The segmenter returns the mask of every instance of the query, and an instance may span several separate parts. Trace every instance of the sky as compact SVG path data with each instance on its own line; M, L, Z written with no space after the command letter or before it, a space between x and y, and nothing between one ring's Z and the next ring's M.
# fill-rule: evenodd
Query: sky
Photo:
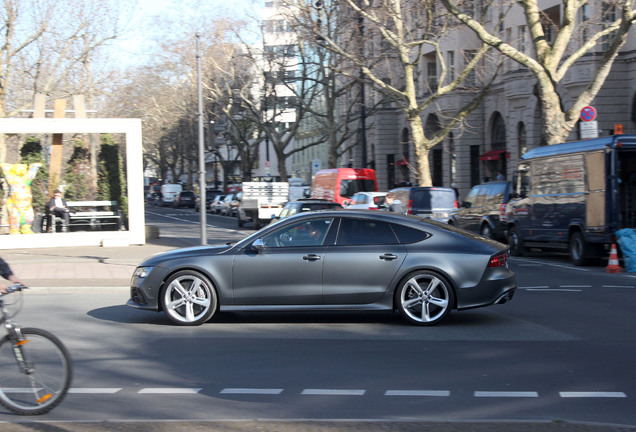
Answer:
M204 13L211 17L215 15L241 17L258 10L262 4L262 0L133 0L130 4L137 4L132 9L123 14L121 18L123 23L128 23L130 30L114 44L113 49L117 51L117 56L123 67L144 64L152 50L148 47L153 45L156 38L162 36L162 29L153 24L154 20L159 17L177 21L181 15L188 14Z

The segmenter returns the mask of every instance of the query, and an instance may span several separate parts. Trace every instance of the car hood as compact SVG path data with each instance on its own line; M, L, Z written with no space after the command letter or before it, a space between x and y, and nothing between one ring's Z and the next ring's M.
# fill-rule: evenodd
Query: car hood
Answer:
M230 245L224 245L222 246L201 246L181 248L159 253L151 256L143 260L138 266L143 266L154 267L159 265L164 262L168 261L181 259L191 257L221 255L233 247Z

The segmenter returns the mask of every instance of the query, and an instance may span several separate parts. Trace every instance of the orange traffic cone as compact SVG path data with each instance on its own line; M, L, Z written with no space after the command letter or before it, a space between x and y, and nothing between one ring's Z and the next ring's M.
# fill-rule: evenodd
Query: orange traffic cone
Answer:
M608 264L606 268L606 272L611 273L619 273L623 271L623 269L619 264L617 253L616 245L614 242L611 247L609 260Z

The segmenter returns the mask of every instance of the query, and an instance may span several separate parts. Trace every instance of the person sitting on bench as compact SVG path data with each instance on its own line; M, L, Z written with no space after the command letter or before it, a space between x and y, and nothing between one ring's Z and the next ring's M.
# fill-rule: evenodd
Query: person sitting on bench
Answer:
M69 215L69 211L66 200L62 197L62 193L58 188L54 192L54 196L50 199L48 207L49 209L49 232L55 231L53 227L54 227L56 217L62 218L63 224L62 231L68 231L70 220Z

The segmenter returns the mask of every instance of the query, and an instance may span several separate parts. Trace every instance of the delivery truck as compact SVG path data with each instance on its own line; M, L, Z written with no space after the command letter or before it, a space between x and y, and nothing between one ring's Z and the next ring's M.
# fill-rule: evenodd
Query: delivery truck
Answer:
M512 255L521 255L530 248L563 250L568 252L571 260L576 265L584 265L594 258L607 257L616 232L622 228L636 228L636 135L616 135L595 139L538 147L522 156L514 175L512 198L506 206L501 222L504 226Z

